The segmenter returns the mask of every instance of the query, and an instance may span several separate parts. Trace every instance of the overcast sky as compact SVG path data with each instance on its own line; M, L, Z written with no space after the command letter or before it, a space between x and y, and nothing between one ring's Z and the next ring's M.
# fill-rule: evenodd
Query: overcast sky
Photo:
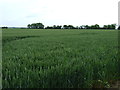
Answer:
M40 22L44 24L45 26L60 25L64 25L64 24L77 26L84 25L91 25L95 24L104 25L116 23L117 25L118 21L118 1L120 0L0 0L0 12L1 10L0 19L0 26L4 26L13 27L15 26L20 27L26 27L28 24Z

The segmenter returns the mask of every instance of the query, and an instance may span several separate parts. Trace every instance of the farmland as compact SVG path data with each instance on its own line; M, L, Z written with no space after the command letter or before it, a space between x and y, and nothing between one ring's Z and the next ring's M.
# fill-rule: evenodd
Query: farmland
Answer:
M35 88L33 87L42 88L80 88L103 87L110 87L110 84L112 81L120 79L120 62L118 59L118 31L116 30L73 30L62 30L64 29L58 30L54 30L24 29L8 29L6 30L2 30L2 78L3 88Z

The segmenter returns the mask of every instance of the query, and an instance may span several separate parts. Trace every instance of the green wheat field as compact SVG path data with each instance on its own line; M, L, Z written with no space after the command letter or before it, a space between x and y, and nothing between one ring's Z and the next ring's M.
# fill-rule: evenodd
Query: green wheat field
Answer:
M40 29L42 30L36 29L5 29L7 30L2 30L2 80L3 88L81 88L104 87L110 87L112 81L120 79L120 62L118 59L118 30L79 30L75 29L69 30L63 30L65 29L58 30Z

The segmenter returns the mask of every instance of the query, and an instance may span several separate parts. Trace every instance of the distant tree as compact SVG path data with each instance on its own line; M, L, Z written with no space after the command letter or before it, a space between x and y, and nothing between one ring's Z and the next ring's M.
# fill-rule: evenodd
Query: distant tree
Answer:
M67 25L68 29L74 29L76 28L72 25L68 25L68 27Z
M86 29L90 29L90 26L86 25L83 27Z
M62 26L60 25L52 25L54 26L48 26L44 28L46 29L62 29Z
M41 23L31 23L33 24L28 24L27 27L33 29L44 29L44 25Z
M37 24L37 28L40 29L44 29L44 25L41 23L35 23Z
M105 25L104 24L103 29L115 29L116 28L116 24L112 24L110 25Z
M63 25L63 29L68 29L68 26L67 25Z
M72 25L63 25L63 28L66 29L74 29L76 28Z
M104 29L108 29L108 25L104 25L103 28Z
M57 26L55 25L53 25L53 29L57 29Z
M108 29L112 29L112 26L110 25L108 25Z
M100 29L100 26L97 24L89 26L88 25L86 26L88 30L89 29Z
M26 26L29 28L31 28L31 25L29 24Z
M111 24L111 29L116 29L116 24Z
M80 27L78 26L76 26L75 29L80 29Z
M90 28L91 29L95 29L95 25L91 25Z
M8 27L0 27L3 29L8 29Z
M53 29L53 27L52 26L49 26L45 27L45 29Z
M97 24L95 24L95 29L100 29L100 26Z
M63 27L61 25L56 25L58 26L55 28L60 29Z

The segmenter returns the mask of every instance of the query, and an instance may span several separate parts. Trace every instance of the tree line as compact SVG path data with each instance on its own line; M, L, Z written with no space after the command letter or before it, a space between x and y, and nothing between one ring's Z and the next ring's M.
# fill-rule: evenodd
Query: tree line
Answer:
M99 27L101 26L97 24L93 25L88 25L76 26L76 27L72 25L62 25L64 26L60 25L56 25L50 26L45 27L42 23L31 23L33 24L29 24L26 26L30 29L116 29L116 25L117 24L104 25L103 27ZM120 25L117 29L119 29L120 31Z
M97 24L93 25L84 25L80 26L66 25L62 25L64 26L60 25L46 26L46 27L41 23L31 23L33 24L29 24L28 23L27 28L32 29L116 29L116 24L104 25L102 26L104 27L99 27L101 26ZM6 29L9 27L0 27L2 29ZM120 26L119 25L117 29L120 30Z

